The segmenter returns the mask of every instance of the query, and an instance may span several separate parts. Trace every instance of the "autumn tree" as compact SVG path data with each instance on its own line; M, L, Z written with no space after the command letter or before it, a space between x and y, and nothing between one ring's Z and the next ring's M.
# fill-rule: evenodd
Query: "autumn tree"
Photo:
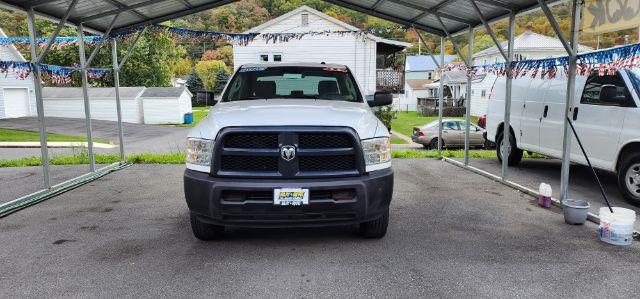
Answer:
M216 83L216 76L218 71L222 70L228 73L228 68L224 62L219 60L208 60L204 61L200 61L196 64L195 68L198 74L202 80L206 90L213 90Z

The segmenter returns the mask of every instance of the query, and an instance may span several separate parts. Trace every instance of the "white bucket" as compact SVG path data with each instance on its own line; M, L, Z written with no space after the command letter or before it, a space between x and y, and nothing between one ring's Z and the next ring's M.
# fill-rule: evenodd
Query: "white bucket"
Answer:
M630 245L633 240L632 233L633 235L634 224L636 217L635 211L629 209L618 207L613 207L614 214L610 212L609 208L604 207L599 210L600 223L599 230L600 239L605 242L616 245Z

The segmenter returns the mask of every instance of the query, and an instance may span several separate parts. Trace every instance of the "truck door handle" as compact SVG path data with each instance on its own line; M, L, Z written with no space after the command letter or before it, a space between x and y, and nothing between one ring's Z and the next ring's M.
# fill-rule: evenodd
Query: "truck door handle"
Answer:
M579 109L578 107L574 107L573 114L573 120L576 121L578 116Z
M545 105L543 115L544 119L545 118L547 117L549 108L548 105Z

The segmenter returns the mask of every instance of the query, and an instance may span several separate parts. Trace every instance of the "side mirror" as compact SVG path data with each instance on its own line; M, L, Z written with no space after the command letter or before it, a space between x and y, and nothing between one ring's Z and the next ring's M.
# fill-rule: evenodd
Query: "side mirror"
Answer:
M368 101L368 105L371 107L375 107L382 106L391 105L393 102L393 97L391 93L383 92L375 92L373 101Z
M599 97L600 102L607 103L614 103L619 102L618 94L618 90L616 86L612 85L602 85L601 88L600 92Z

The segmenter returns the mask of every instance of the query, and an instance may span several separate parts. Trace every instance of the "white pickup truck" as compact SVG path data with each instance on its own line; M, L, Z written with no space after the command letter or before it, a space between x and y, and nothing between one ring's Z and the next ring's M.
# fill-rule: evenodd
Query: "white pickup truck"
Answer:
M391 168L391 148L388 130L376 117L369 107L392 104L391 94L376 93L372 101L367 102L349 69L345 65L280 63L247 65L240 66L228 83L221 97L205 119L189 132L187 142L187 156L184 186L186 200L191 213L191 224L194 236L205 241L222 237L225 226L266 227L318 226L359 224L361 232L365 237L379 238L385 235L389 217L389 207L393 190L393 172Z
M599 75L596 71L588 76L578 76L576 81L575 98L571 111L571 119L593 166L600 169L617 173L620 191L627 200L636 205L640 204L640 107L639 93L640 89L640 68L623 69L615 74ZM511 120L511 127L507 133L511 144L516 146L508 158L509 165L515 165L520 162L524 150L558 158L562 156L564 116L567 84L566 75L551 79L543 79L524 76L513 80ZM487 138L501 145L505 135L503 126L505 90L505 78L499 78L494 85L487 112ZM572 144L570 160L573 162L586 165L586 161L574 137ZM502 159L500 151L498 146L498 157Z

